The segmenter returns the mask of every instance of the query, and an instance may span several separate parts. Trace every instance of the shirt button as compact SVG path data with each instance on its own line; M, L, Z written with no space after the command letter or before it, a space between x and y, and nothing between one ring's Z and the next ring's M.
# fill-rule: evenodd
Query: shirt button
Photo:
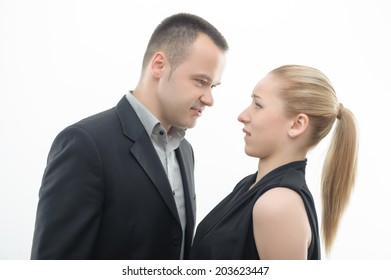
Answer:
M173 236L172 240L172 244L177 246L178 245L181 243L181 240L180 236L176 235L174 236Z
M159 133L162 137L164 135L164 131L160 130Z
M175 191L172 191L172 195L175 196Z

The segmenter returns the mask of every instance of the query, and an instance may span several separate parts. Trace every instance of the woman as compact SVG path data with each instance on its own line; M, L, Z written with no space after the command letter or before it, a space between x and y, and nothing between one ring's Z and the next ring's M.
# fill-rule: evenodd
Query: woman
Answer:
M247 155L259 158L258 170L255 174L247 176L238 183L232 192L211 211L198 226L194 240L191 255L192 259L321 259L317 215L312 195L306 184L305 178L306 156L308 151L316 146L330 131L336 121L335 131L324 164L322 178L322 234L326 251L330 252L337 230L339 221L348 202L353 187L356 174L357 143L356 126L353 114L338 101L333 88L326 76L315 68L297 65L286 65L273 70L257 84L253 92L251 105L239 115L238 120L244 124L245 151Z

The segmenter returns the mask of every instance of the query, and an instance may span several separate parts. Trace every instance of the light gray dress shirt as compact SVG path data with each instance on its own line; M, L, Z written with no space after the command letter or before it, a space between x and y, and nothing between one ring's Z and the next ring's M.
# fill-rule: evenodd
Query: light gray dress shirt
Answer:
M130 92L125 96L135 111L147 132L152 142L161 161L163 167L166 173L171 186L182 228L182 234L181 259L183 259L184 251L184 245L186 221L185 199L184 195L182 179L179 165L174 151L179 147L181 141L185 135L185 130L174 127L171 127L168 133L166 131L155 116L140 102L135 98L131 92Z

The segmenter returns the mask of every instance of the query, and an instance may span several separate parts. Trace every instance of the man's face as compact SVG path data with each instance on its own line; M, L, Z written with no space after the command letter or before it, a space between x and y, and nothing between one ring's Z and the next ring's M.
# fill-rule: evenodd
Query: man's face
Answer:
M204 34L200 34L197 39L190 48L189 52L185 59L172 71L170 67L165 70L159 82L157 98L159 103L160 111L159 119L166 128L173 126L185 129L194 127L196 123L197 118L201 116L205 106L213 106L212 88L219 84L225 64L225 53L215 45L211 39Z

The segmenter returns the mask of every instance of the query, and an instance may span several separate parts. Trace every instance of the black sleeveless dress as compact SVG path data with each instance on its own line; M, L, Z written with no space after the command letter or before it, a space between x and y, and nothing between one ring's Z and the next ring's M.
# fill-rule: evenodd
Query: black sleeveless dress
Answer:
M277 187L286 187L295 191L302 197L306 210L312 233L312 241L308 250L307 259L321 259L319 233L317 215L314 203L313 198L306 184L305 175L306 160L289 163L275 169L262 178L253 188L249 190L250 187L255 181L257 173L247 176L238 183L232 192L215 207L198 225L190 254L190 259L215 259L219 260L228 259L238 260L243 259L259 259L253 234L252 212L254 204L260 196L270 189Z

